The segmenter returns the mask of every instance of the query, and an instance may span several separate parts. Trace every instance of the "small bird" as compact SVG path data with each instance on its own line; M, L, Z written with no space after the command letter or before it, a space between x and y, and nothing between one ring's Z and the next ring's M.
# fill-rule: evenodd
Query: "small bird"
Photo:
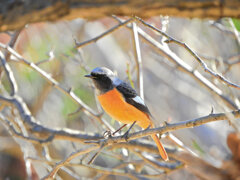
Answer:
M112 71L105 67L98 67L93 69L90 74L84 76L92 79L97 91L97 96L100 103L104 110L114 119L124 124L132 124L132 127L135 123L145 129L149 127L153 128L154 126L151 120L151 116L150 112L148 108L145 104L143 100L131 86L125 82L119 79ZM168 161L168 156L166 152L157 135L154 134L150 136L155 142L158 148L160 154L163 160Z

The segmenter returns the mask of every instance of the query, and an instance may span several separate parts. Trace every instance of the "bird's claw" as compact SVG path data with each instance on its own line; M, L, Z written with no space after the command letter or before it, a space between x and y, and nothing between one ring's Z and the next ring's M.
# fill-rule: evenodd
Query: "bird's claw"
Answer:
M113 134L110 130L106 130L103 134L103 136L105 139L113 137Z
M125 132L122 136L122 138L124 138L126 142L128 142L129 136L129 131Z

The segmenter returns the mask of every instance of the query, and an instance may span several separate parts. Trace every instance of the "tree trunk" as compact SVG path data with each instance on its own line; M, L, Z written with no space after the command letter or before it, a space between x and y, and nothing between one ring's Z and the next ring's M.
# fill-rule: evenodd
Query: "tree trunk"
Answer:
M144 18L148 18L152 16L163 15L194 18L192 17L203 18L214 18L214 19L222 17L240 17L240 0L180 0L130 0L50 0L28 0L24 1L18 0L3 0L0 4L0 31L15 30L25 25L25 24L43 21L54 21L63 19L68 20L76 18L84 18L90 20L112 15L113 14L123 16L129 16L136 15Z

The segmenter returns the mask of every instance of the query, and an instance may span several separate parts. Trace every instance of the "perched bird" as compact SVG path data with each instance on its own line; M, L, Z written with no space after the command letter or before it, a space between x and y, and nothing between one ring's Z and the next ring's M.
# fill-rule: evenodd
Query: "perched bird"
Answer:
M123 81L118 78L112 71L105 67L98 67L93 69L90 74L84 76L92 79L97 91L97 96L100 103L103 108L112 118L125 124L136 124L145 129L149 127L154 127L154 126L151 120L151 115L149 110L142 99L137 93L130 85ZM155 142L158 148L160 154L162 158L166 161L168 160L168 156L166 152L157 135L155 134L150 135Z

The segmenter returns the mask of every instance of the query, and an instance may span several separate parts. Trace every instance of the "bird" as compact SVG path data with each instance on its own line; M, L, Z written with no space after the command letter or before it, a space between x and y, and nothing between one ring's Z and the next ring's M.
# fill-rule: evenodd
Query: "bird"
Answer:
M129 85L129 84L118 78L118 76L109 69L105 67L96 67L88 74L84 77L91 78L96 89L97 98L101 105L103 109L109 116L118 121L124 124L124 126L127 124L132 124L131 128L135 123L144 129L149 128L149 127L154 128L154 125L152 121L152 116L148 108L141 97L137 94L136 90ZM168 156L166 151L159 139L156 133L151 135L151 136L154 141L158 147L159 153L163 160L168 161ZM126 135L130 131L127 131Z

